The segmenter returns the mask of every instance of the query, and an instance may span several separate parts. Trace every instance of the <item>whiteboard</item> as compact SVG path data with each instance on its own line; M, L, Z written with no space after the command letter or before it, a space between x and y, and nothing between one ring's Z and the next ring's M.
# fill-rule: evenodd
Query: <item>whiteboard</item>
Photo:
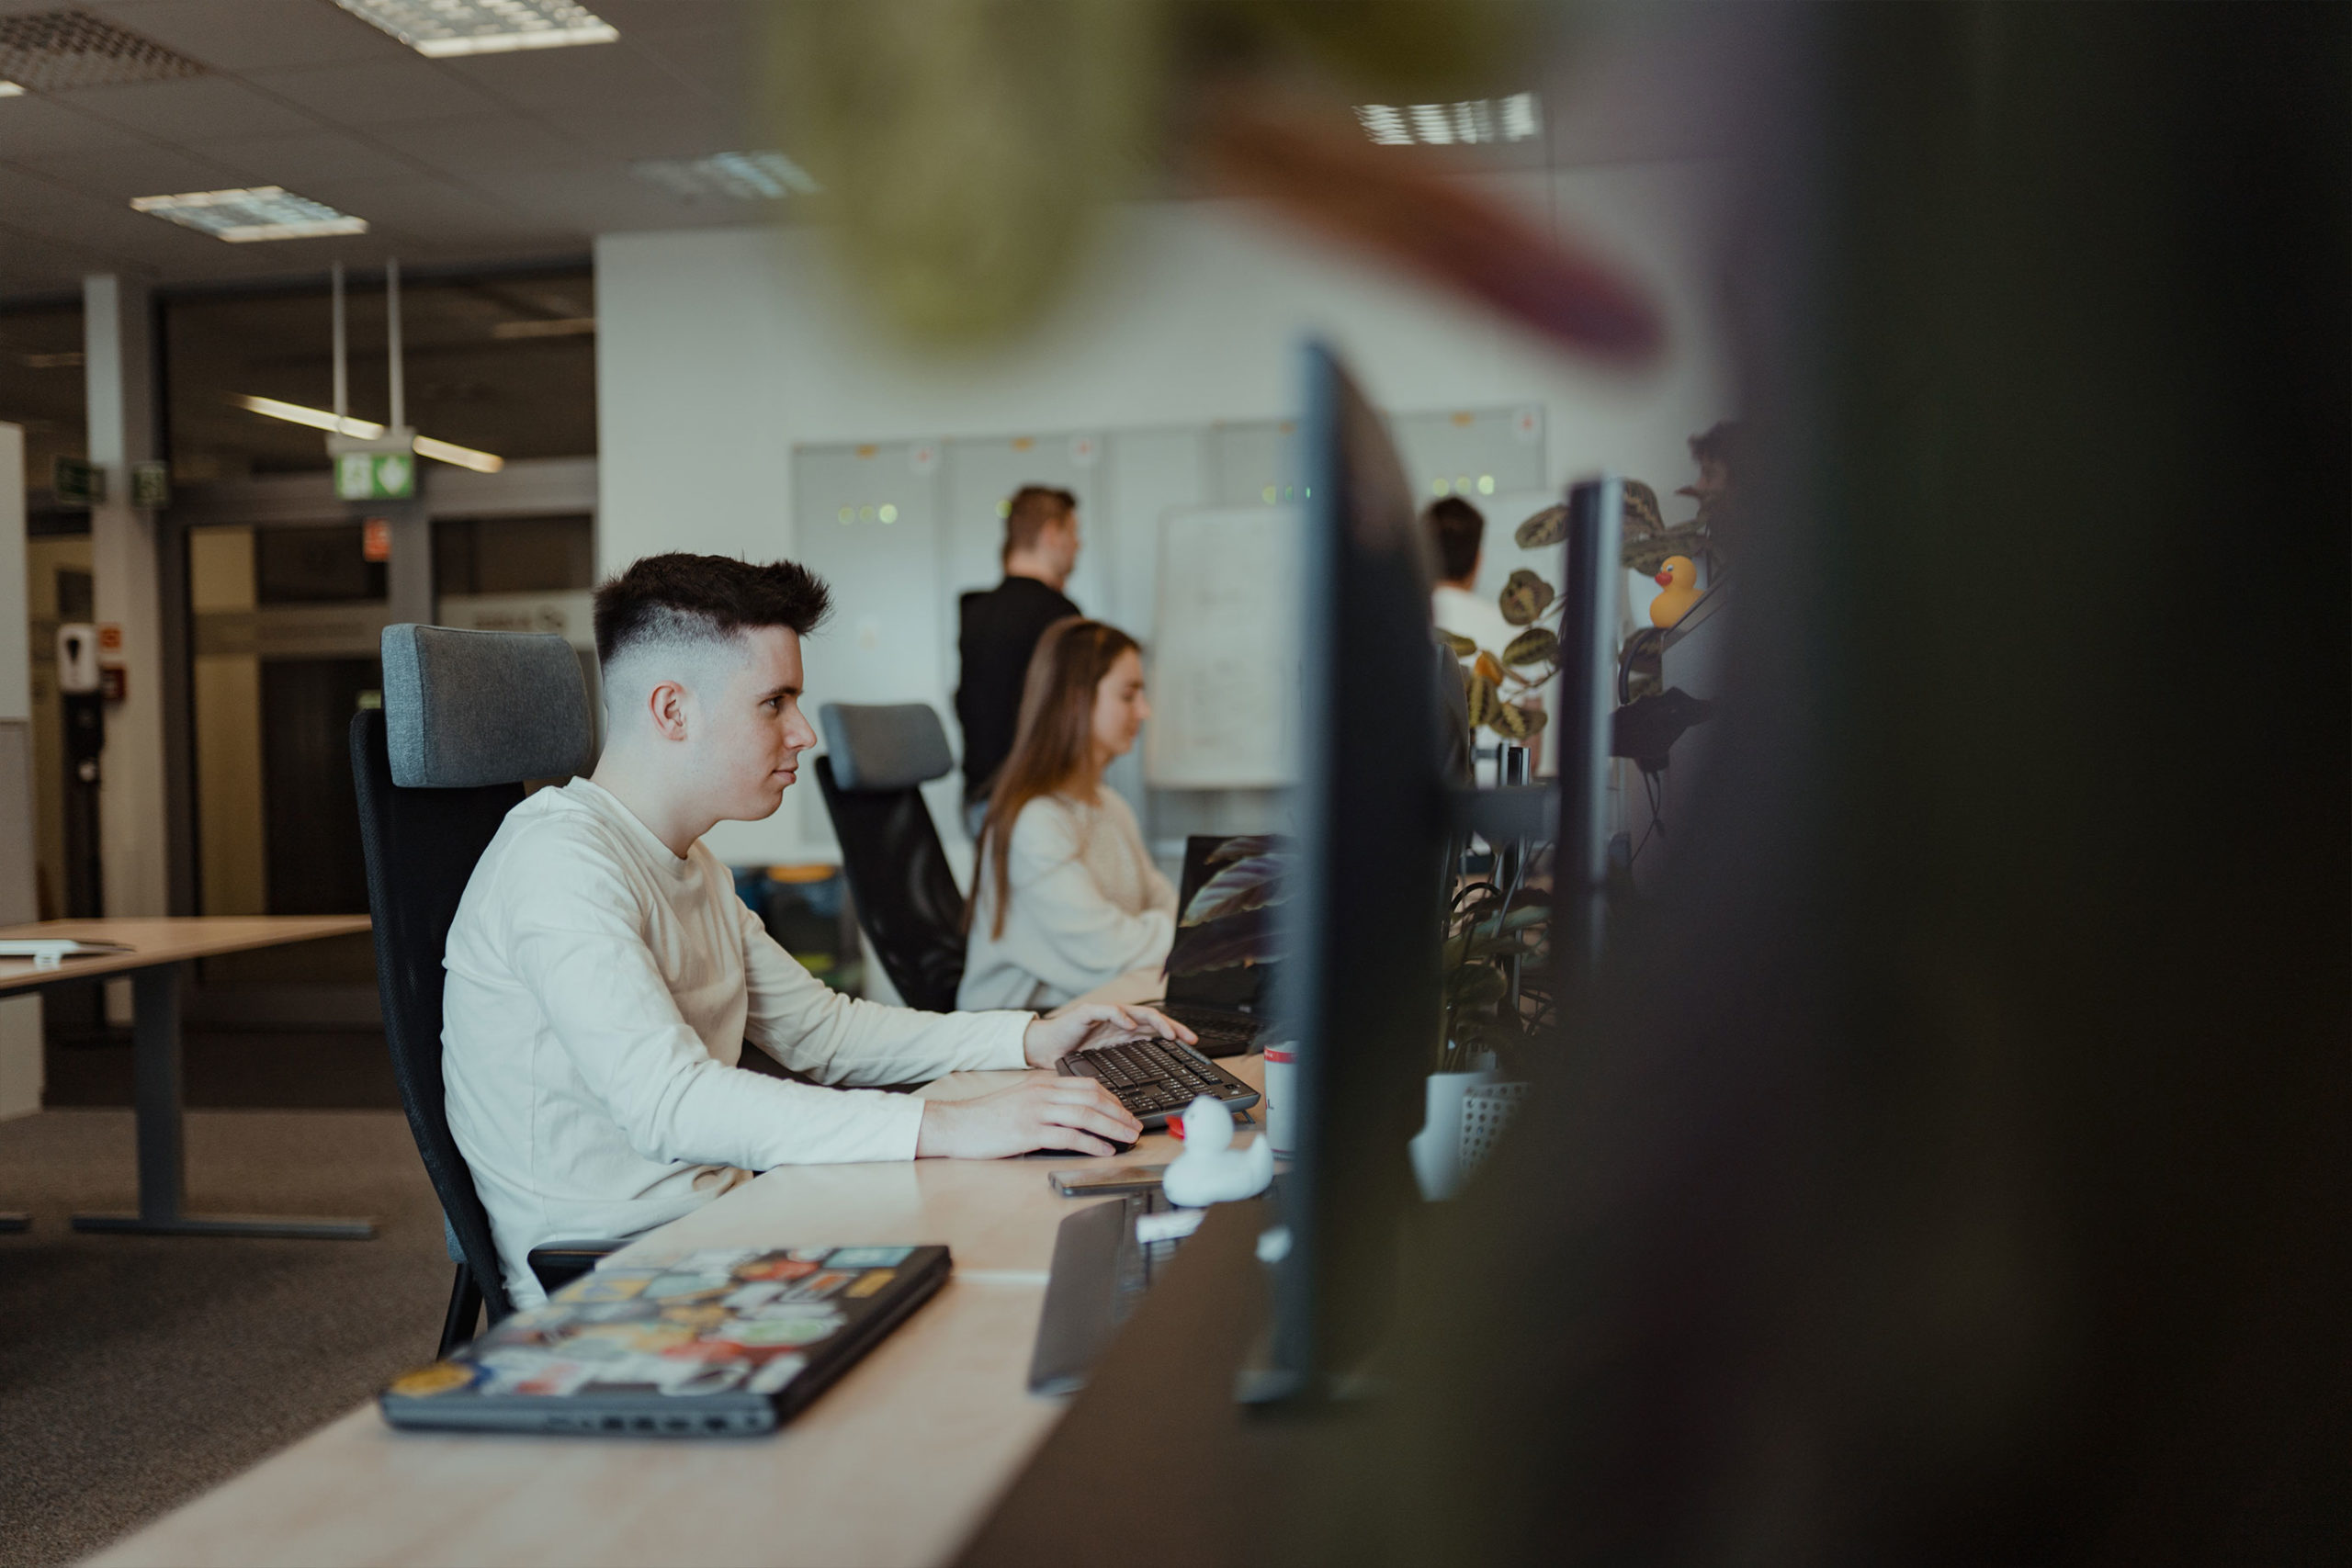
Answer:
M1154 787L1211 789L1273 787L1295 782L1300 674L1301 563L1305 525L1296 507L1261 506L1170 511L1161 523L1157 613L1148 693L1154 715L1147 731L1147 778Z

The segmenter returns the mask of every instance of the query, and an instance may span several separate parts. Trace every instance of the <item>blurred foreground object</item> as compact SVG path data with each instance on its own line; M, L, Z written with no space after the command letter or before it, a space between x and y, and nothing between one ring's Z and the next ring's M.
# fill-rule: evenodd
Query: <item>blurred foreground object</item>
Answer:
M1464 184L1418 150L1369 142L1342 90L1466 107L1525 86L1544 31L1570 11L1499 0L787 0L775 6L770 55L787 147L822 179L854 280L902 332L933 346L984 341L1018 332L1050 304L1083 256L1102 202L1152 194L1166 174L1267 202L1279 216L1499 310L1572 351L1631 367L1656 357L1664 335L1657 312L1639 288Z

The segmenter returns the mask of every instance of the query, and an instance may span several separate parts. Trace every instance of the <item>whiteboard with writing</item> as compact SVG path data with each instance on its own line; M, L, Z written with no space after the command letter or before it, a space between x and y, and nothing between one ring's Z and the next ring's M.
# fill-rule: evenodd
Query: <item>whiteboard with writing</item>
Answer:
M1295 781L1298 719L1303 520L1296 507L1267 506L1170 511L1162 519L1148 694L1154 715L1147 729L1147 778L1153 787L1214 789L1275 787Z

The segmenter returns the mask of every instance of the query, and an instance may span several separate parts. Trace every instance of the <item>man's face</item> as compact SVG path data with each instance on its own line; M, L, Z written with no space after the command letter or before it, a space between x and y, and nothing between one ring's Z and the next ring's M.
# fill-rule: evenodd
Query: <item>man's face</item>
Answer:
M770 817L780 806L785 790L796 780L798 755L815 745L817 737L798 705L803 678L798 636L786 626L746 629L713 653L693 696L687 740L699 805L719 819L757 820Z
M1080 552L1080 525L1078 513L1073 509L1064 519L1048 526L1042 535L1059 572L1066 577L1073 570Z

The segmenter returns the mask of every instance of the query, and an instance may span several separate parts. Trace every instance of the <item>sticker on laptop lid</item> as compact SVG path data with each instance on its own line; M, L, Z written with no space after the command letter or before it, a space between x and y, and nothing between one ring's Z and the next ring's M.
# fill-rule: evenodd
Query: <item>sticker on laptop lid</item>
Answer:
M818 1271L819 1263L775 1256L743 1264L733 1269L734 1278L743 1280L790 1280L803 1278Z
M646 1285L642 1292L647 1299L667 1301L722 1293L732 1288L736 1282L730 1275L723 1273L673 1271L664 1274Z
M845 1247L833 1249L824 1261L830 1269L854 1269L873 1268L892 1268L903 1262L914 1249L910 1247Z
M770 1315L736 1324L719 1332L718 1337L722 1341L748 1348L797 1347L817 1343L837 1332L844 1320L837 1310L820 1307L786 1314Z
M760 1256L760 1249L749 1247L707 1248L688 1252L672 1260L667 1266L668 1272L724 1272L737 1265Z
M453 1393L471 1386L479 1374L477 1368L462 1363L441 1361L403 1373L390 1385L389 1393L403 1397L428 1397Z
M631 1269L594 1272L561 1287L550 1299L566 1303L610 1303L632 1300L642 1293L650 1284L667 1271L656 1269Z
M808 1365L808 1357L796 1352L778 1356L769 1360L753 1374L746 1386L749 1392L759 1394L775 1394L787 1386Z
M793 1302L820 1301L838 1292L855 1279L854 1272L843 1270L826 1270L794 1284L782 1293L780 1300Z
M864 1299L874 1295L889 1285L897 1277L895 1269L880 1268L869 1270L844 1292L844 1299Z

